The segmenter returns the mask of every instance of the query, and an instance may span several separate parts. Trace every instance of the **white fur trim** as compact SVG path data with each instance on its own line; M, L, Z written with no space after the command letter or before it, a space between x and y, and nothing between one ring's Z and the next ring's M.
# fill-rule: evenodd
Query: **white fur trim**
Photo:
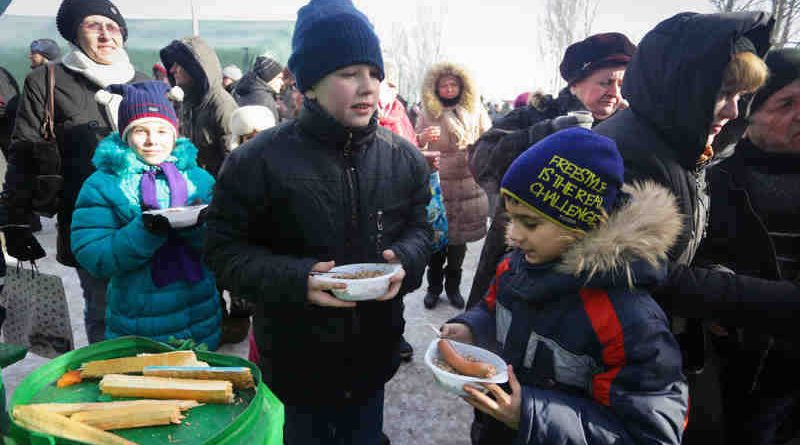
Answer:
M168 93L167 97L171 100L178 102L182 102L184 99L184 92L181 87L180 87L176 85L171 88L168 92Z

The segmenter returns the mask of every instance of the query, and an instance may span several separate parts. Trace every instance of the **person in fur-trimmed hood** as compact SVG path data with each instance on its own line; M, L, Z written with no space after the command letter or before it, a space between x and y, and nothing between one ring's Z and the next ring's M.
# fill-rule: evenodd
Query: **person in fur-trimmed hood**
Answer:
M448 221L448 246L442 251L435 253L431 258L427 275L428 289L424 302L426 308L432 308L437 304L443 287L451 304L458 308L464 308L464 301L459 290L462 272L461 268L466 252L466 243L477 241L486 235L486 219L488 215L488 202L486 194L475 181L467 165L467 148L491 127L491 120L482 105L473 78L463 67L449 62L443 62L431 67L426 74L422 89L422 100L423 112L417 125L419 145L425 150L440 152L439 170L444 203Z
M680 444L688 409L688 386L683 375L680 349L669 329L666 316L645 289L665 278L667 253L682 227L675 199L668 190L651 182L623 185L623 161L613 141L584 128L572 128L548 136L516 159L502 181L502 191L510 220L507 237L514 250L499 264L493 284L481 303L442 326L442 337L490 348L497 346L508 367L510 389L488 384L489 395L465 385L467 403L494 418L473 442L478 444L601 443Z
M165 216L147 214L143 211L210 202L214 179L196 163L197 150L187 138L177 138L177 118L166 94L168 86L158 80L128 85L111 85L112 92L124 95L119 110L120 130L102 140L95 151L93 161L97 169L85 182L78 197L71 228L72 249L81 266L94 276L109 280L105 335L107 339L129 335L140 335L164 342L170 337L190 339L214 349L219 345L221 314L214 277L202 263L200 252L206 229L201 219L187 228L173 228Z

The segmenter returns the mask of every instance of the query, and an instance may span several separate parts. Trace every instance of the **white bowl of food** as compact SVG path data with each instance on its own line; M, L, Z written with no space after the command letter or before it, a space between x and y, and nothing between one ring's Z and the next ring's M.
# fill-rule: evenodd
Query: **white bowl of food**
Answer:
M468 395L463 389L464 385L474 386L482 391L486 389L480 383L492 383L499 384L508 382L507 365L502 358L488 350L475 346L446 339L437 338L432 341L426 351L424 361L433 373L436 381L445 391L461 396ZM495 369L493 373L484 373L482 377L465 375L461 373L445 360L440 351L438 344L440 340L448 342L457 353L465 360L482 365L483 370Z
M176 228L183 228L192 226L197 224L198 219L200 212L208 206L207 204L198 205L152 210L148 210L142 213L163 216L170 222L171 227Z
M335 289L331 291L339 299L347 301L359 301L372 300L382 296L388 291L390 285L389 278L399 271L402 266L398 264L380 263L360 263L334 267L327 273L315 276L318 280L328 283L343 283L347 285L347 289Z

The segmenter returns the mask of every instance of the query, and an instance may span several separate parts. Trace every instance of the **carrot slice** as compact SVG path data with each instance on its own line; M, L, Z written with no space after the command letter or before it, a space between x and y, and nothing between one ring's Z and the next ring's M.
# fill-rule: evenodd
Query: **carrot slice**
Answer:
M76 384L82 382L82 379L80 375L80 371L76 370L72 370L74 371L69 371L62 375L58 380L56 385L58 388L62 388Z

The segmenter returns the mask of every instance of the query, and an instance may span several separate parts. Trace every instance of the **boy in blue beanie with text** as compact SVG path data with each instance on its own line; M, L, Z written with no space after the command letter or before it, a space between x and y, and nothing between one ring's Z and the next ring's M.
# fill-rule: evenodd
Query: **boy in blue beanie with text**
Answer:
M159 80L139 83L111 85L108 90L122 96L118 114L119 131L111 134L99 143L93 157L93 163L97 169L84 183L78 196L71 226L71 248L80 264L95 277L109 279L105 339L129 335L138 335L165 342L171 337L204 343L212 350L219 344L221 313L214 278L200 260L205 227L201 221L174 229L166 216L143 213L148 210L166 209L210 202L214 178L196 164L197 149L187 138L177 138L177 117L167 95L168 86Z
M498 349L508 364L509 386L487 385L488 394L465 386L467 403L496 419L472 438L476 444L610 443L680 444L688 408L688 388L681 372L681 355L663 312L644 289L664 278L666 253L677 237L681 225L674 198L667 190L653 183L623 185L623 162L613 141L584 128L573 128L553 134L534 145L515 160L503 178L501 191L510 220L506 238L514 250L500 263L489 291L480 304L442 326L442 337Z
M384 77L380 43L368 19L347 0L312 0L298 11L289 66L305 99L298 118L262 132L232 153L223 164L209 211L206 258L222 287L255 302L256 312L253 323L264 379L285 405L284 441L288 445L327 444L375 445L381 442L384 386L398 369L403 328L403 296L419 286L429 254L432 233L426 218L426 206L430 198L427 163L412 143L377 125L377 106L380 80ZM354 302L337 299L329 291L336 286L324 283L309 273L329 271L335 264L398 262L403 268L391 278L388 292L368 301Z

